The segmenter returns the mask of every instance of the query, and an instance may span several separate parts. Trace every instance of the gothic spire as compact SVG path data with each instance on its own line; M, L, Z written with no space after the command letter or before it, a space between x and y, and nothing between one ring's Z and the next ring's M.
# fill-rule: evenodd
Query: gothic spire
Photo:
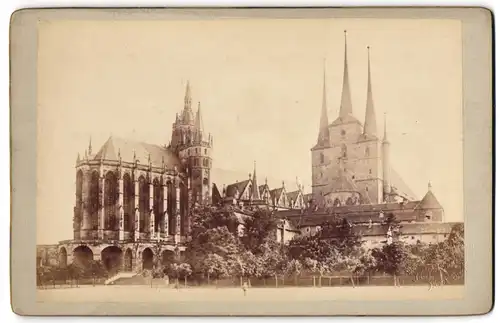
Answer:
M256 167L256 163L254 160L254 166L252 182L252 191L251 193L252 199L256 200L260 200L260 196L257 182Z
M344 63L344 67L343 84L342 89L341 104L339 113L339 117L342 118L346 117L350 114L352 114L352 105L350 89L349 82L348 68L347 51L347 32L348 31L344 30L345 40L345 48Z
M192 111L191 106L192 97L191 96L191 91L190 82L188 81L186 85L186 88L184 102L184 109L182 115L182 119L185 124L191 124L194 120Z
M367 93L366 110L365 115L364 134L367 135L377 136L376 118L375 113L372 92L371 78L370 61L370 48L368 45L367 49L368 53L368 72Z
M319 145L323 145L327 144L329 140L329 136L328 125L329 124L327 112L326 86L326 70L325 63L324 61L323 72L323 93L322 106L319 131L317 143Z
M88 154L91 155L92 153L92 139L90 135L89 141Z
M203 125L201 111L201 105L199 101L198 103L198 109L196 114L196 118L195 125L197 130L201 132L203 132Z

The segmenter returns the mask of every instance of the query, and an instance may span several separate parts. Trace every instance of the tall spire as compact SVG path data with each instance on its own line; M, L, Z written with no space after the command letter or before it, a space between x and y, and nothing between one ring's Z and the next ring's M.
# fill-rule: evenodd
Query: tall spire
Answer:
M196 118L195 125L197 130L201 132L203 132L203 125L201 111L201 105L199 101L198 103L198 109L196 114Z
M191 106L192 97L191 96L191 91L190 82L188 81L186 85L186 88L184 102L184 109L182 115L182 119L185 124L192 124L194 120L192 111Z
M343 83L341 100L341 104L339 114L339 118L344 118L351 114L352 114L352 105L350 89L349 82L348 68L347 49L347 32L348 31L344 30L345 40L345 45L344 66L344 70Z
M88 154L91 155L92 153L92 138L90 135L89 141Z
M376 118L375 113L372 92L371 78L370 61L370 48L371 47L367 46L368 58L368 72L367 93L366 110L365 115L364 134L367 135L377 136Z
M325 61L324 59L323 74L323 92L322 107L320 121L320 127L319 131L317 144L320 145L326 145L329 141L329 135L328 124L329 124L327 112L326 86L326 66Z
M260 196L257 182L256 169L256 161L254 161L254 166L252 182L252 193L251 191L252 199L255 200L260 200Z

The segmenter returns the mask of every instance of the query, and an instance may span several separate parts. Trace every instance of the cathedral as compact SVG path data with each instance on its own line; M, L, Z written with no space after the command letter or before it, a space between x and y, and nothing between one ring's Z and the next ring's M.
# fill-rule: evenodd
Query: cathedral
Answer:
M385 241L392 235L391 228L387 229L383 224L391 214L403 223L401 236L409 242L433 242L442 241L450 230L454 223L444 223L444 210L432 191L431 183L428 184L428 192L421 200L417 199L401 178L390 165L390 145L385 118L382 138L378 133L370 67L369 46L368 51L366 102L364 124L353 115L346 39L344 48L343 77L340 106L337 118L330 123L327 115L326 84L326 72L323 73L323 96L317 141L311 149L312 183L312 196L307 200L308 208L299 210L284 210L278 213L283 222L280 240L285 241L299 234L313 234L319 230L322 223L338 218L346 219L355 231L363 235L369 246Z

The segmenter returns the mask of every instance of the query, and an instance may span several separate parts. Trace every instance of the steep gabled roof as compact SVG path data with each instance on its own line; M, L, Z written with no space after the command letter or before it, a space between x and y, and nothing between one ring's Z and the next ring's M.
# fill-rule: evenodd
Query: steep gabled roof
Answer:
M119 161L121 156L122 161L132 163L134 162L134 153L139 164L148 165L148 159L150 158L152 166L157 167L162 167L162 162L168 168L172 168L175 166L180 167L181 163L176 154L168 148L157 145L125 139L113 136L110 136L92 159L97 160Z
M240 196L244 191L251 181L250 180L246 180L244 181L243 181L231 184L227 186L226 191L226 197L234 197L236 193L237 190Z
M403 195L410 200L416 200L416 196L413 192L406 184L399 174L394 170L396 169L391 168L390 171L390 181L392 188L396 188L396 192Z

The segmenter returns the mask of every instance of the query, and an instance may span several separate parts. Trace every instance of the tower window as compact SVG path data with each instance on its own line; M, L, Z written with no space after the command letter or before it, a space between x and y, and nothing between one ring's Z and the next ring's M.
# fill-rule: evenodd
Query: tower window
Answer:
M372 174L372 169L369 169L369 174Z
M207 153L207 149L204 149L204 153L206 156Z
M323 164L324 162L324 155L322 152L320 155L320 163Z
M342 157L345 158L347 157L347 148L345 144L343 144L342 147Z
M345 136L346 132L343 128L341 131L341 136Z
M366 147L365 152L365 156L368 157L370 153L370 151L369 147Z

